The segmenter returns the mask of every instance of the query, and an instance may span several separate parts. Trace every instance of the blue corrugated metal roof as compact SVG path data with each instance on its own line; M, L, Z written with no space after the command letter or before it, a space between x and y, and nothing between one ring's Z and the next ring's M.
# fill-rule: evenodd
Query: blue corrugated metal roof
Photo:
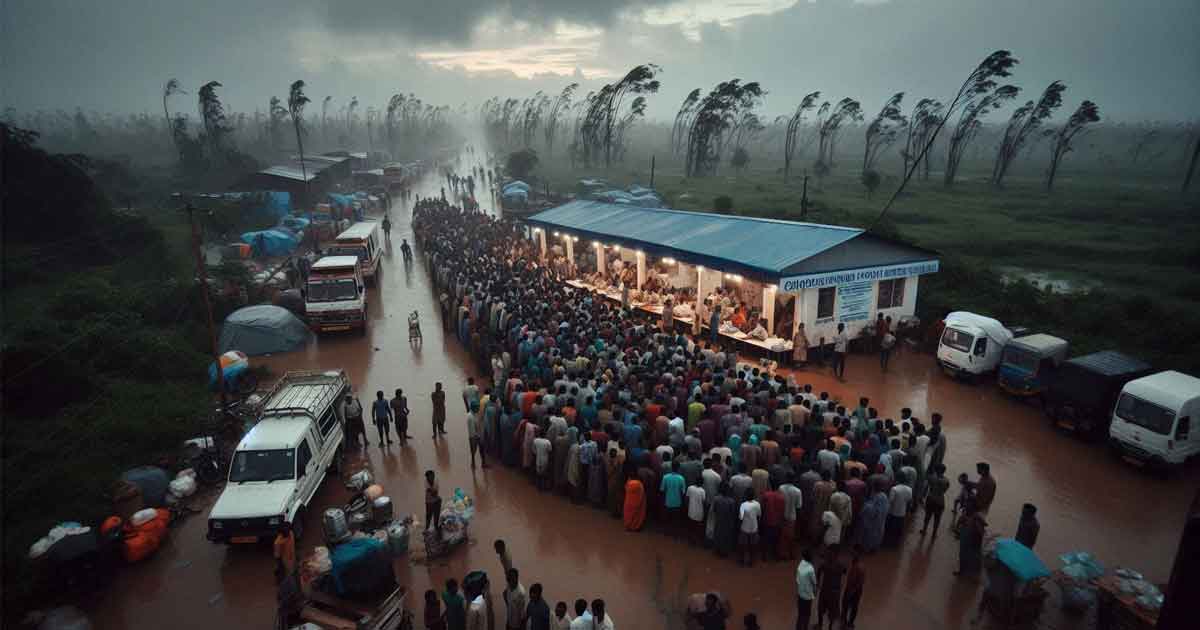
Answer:
M653 254L683 258L688 261L730 271L740 268L775 280L788 267L863 234L863 230L855 228L664 209L656 209L592 201L578 200L532 215L527 222L548 229L562 229L587 238L639 248Z

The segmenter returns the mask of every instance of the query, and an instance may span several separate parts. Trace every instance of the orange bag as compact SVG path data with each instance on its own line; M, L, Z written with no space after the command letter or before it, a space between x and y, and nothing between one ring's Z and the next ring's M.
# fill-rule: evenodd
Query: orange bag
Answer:
M111 516L104 520L100 528L100 533L106 536L115 529L118 529L122 527L124 522L119 516Z
M160 543L160 539L153 535L140 532L136 532L131 535L127 535L123 542L122 554L126 562L131 563L136 563L152 555L157 549Z

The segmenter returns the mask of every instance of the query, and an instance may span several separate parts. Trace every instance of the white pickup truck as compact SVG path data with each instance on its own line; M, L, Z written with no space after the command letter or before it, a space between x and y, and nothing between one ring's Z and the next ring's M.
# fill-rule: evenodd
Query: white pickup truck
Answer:
M207 538L214 543L256 543L261 539L273 537L282 523L291 523L297 540L302 536L305 510L329 471L341 463L343 434L339 406L351 386L344 370L330 371L295 371L286 373L265 397L258 422L241 440L232 458L227 485L209 514Z

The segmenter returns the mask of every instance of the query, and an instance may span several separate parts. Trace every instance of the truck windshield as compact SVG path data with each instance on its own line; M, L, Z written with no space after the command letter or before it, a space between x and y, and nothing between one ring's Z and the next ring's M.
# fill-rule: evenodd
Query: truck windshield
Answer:
M265 481L269 482L279 480L293 479L295 475L295 460L294 449L239 451L235 453L229 478L229 482Z
M331 280L310 280L307 286L307 302L324 302L348 300L354 300L359 296L355 279L349 278Z
M1003 354L1002 363L1030 373L1036 373L1038 366L1038 358L1035 354L1023 349L1015 347L1006 347Z
M973 336L965 332L953 328L947 327L944 332L941 341L943 344L962 352L970 352L972 345Z
M1122 394L1118 402L1115 412L1117 416L1123 420L1140 426L1159 434L1165 434L1169 433L1174 422L1175 413L1163 407L1128 394Z
M327 249L324 255L329 256L355 256L362 260L366 260L367 256L367 252L366 248L362 246L344 245L333 245Z

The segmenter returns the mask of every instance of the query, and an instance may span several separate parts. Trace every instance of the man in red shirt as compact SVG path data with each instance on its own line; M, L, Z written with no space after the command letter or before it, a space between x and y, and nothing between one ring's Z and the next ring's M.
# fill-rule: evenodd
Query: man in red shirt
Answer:
M762 554L763 561L767 560L768 549L772 554L777 554L780 531L783 524L785 502L785 498L776 485L772 485L771 489L763 494L761 500L763 509L762 532L763 537Z

